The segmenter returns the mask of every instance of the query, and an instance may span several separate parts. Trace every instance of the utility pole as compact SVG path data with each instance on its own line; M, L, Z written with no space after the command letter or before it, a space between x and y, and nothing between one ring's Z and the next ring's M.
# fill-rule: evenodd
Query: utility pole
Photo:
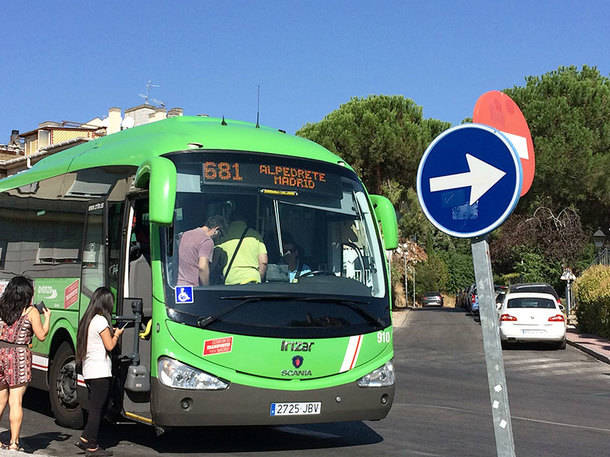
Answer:
M414 308L416 304L416 300L415 283L415 266L413 266L413 304Z
M404 269L405 281L404 279L405 285L405 291L406 307L408 307L408 299L409 301L408 294L408 283L407 266L407 262L406 255L402 258L404 258Z

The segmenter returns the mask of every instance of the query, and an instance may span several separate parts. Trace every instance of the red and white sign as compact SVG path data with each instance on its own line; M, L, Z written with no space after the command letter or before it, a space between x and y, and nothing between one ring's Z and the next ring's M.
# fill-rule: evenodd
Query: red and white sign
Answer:
M204 341L203 356L204 356L222 353L232 352L232 347L233 337L223 337L225 338L220 338L208 340Z
M67 286L64 291L64 309L66 309L78 301L79 287L79 280L77 279L72 283Z
M523 181L520 196L526 195L531 186L535 172L535 159L533 142L527 122L517 104L507 95L499 91L489 91L480 96L475 105L473 115L473 122L487 125L500 131L507 136L517 151L522 165L523 173Z

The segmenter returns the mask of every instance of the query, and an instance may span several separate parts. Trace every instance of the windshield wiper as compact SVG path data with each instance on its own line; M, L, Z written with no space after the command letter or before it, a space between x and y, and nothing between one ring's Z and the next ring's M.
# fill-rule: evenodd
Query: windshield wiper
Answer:
M198 327L204 328L223 317L246 304L268 300L271 301L285 301L298 300L306 302L328 303L346 307L352 310L363 317L370 323L374 324L376 328L381 329L386 328L383 321L369 312L361 308L359 305L368 305L370 302L364 301L352 300L329 296L315 297L307 297L288 295L236 295L232 296L221 296L219 300L238 300L240 301L216 314L212 314L205 316L197 316L189 312L173 310L178 313L188 315L194 317Z
M351 300L334 297L307 297L301 299L304 301L309 302L330 303L340 305L348 308L352 310L363 317L377 328L381 329L385 328L385 324L380 318L375 316L357 305L369 305L370 303L366 301Z
M245 304L262 301L264 300L277 301L292 300L297 299L300 297L285 295L252 295L248 296L228 296L218 297L222 300L242 300L237 303L216 314L211 314L207 316L200 316L197 320L197 325L203 329L212 323L218 320L223 316L232 312Z

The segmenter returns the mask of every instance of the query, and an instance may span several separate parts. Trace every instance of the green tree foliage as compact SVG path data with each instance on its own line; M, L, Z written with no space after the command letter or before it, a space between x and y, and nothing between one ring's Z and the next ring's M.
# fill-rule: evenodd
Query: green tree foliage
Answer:
M422 109L411 100L400 96L373 95L365 98L355 97L329 114L320 122L313 124L308 123L296 133L320 144L342 157L355 169L371 192L384 194L395 204L399 202L402 194L406 189L415 187L415 178L420 158L428 145L436 136L449 127L449 123L431 119L422 119Z
M517 212L530 214L540 206L548 207L556 214L564 208L572 206L579 209L585 227L589 230L608 225L610 210L610 115L610 79L601 75L596 67L583 66L580 71L573 66L559 68L543 75L526 77L526 86L504 90L519 106L528 122L535 146L536 173L531 189L518 205Z
M438 254L434 253L428 256L428 261L416 265L416 277L415 281L416 285L416 295L419 296L428 291L446 291L449 278L449 273L447 265L443 259Z
M447 292L455 293L460 290L475 282L473 263L471 253L467 253L461 252L457 249L452 249L450 250L440 251L439 255L447 266L448 272L448 278L446 288Z
M553 262L548 259L535 248L528 248L523 246L516 248L513 257L517 259L512 270L519 275L519 282L544 282L553 285L558 292L562 292L562 286L560 278L562 271L560 262Z

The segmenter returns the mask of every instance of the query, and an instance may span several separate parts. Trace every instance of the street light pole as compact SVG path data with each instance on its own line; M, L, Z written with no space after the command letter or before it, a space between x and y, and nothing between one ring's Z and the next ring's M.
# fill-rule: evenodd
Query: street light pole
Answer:
M404 270L405 280L404 278L405 284L405 293L406 307L408 307L408 282L407 267L407 263L406 254L404 257Z
M604 245L605 240L606 236L603 231L599 227L598 230L593 234L593 238L594 244L598 252L601 250Z
M415 307L416 303L415 283L415 266L413 266L413 307Z
M605 243L606 236L603 231L599 227L598 229L593 235L593 239L595 247L597 252L597 256L595 260L595 263L599 264L603 263L601 259L602 249L604 247Z

